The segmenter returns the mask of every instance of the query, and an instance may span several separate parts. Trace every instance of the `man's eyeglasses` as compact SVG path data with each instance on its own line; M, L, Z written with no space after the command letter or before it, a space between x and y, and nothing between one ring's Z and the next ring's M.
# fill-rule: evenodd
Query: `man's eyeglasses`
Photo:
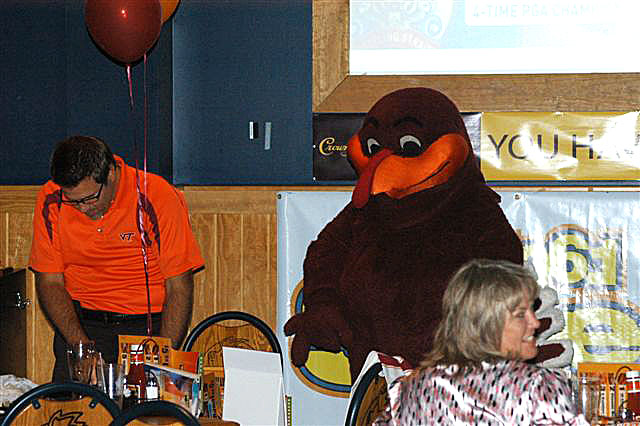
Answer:
M61 190L60 193L60 201L64 204L73 206L77 206L83 204L94 204L99 198L101 194L104 184L100 184L99 190L94 194L87 196L77 200L73 200L65 198L66 197Z

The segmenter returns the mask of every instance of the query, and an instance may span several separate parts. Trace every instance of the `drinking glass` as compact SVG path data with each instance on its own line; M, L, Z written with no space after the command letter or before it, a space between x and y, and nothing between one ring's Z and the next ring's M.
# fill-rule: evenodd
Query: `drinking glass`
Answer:
M99 352L96 351L94 343L90 341L88 342L81 342L68 346L67 351L67 363L69 371L70 380L77 382L96 385L98 381L97 375L98 371L97 367L101 358Z
M572 377L572 383L573 398L578 412L584 414L586 420L592 423L598 420L598 415L600 406L601 388L601 381L599 377L585 375L581 375L577 377Z
M125 383L124 365L113 363L109 363L103 362L98 373L98 385L122 410L123 394Z

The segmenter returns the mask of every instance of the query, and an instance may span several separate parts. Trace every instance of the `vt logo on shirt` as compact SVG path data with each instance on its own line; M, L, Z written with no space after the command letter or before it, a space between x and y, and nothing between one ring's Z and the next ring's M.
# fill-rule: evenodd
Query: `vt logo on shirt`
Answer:
M122 241L132 241L135 234L135 232L123 232L119 234Z

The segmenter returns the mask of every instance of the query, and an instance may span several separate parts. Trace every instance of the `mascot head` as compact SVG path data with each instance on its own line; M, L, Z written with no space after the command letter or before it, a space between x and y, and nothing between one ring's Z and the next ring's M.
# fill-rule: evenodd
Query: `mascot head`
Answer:
M348 157L360 177L353 192L352 201L356 208L365 207L370 195L384 193L392 198L397 199L444 184L462 168L473 155L471 144L462 117L454 103L442 93L428 88L406 88L388 94L375 103L365 117L361 128L351 139L348 144Z

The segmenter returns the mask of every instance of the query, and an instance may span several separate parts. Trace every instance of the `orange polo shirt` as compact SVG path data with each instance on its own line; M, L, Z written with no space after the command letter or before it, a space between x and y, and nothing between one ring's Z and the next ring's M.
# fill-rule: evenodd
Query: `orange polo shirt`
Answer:
M60 187L51 181L44 184L38 195L33 222L34 231L29 264L33 270L40 272L63 273L66 287L72 299L79 301L84 308L132 314L147 313L147 297L142 246L137 220L138 192L136 188L136 169L125 164L122 158L115 156L121 172L115 199L103 218L94 221L73 207L60 203ZM152 312L161 312L165 297L164 279L202 267L204 262L190 225L187 206L183 195L161 177L150 173L146 173L146 192L144 183L145 173L139 171L140 191L147 201L144 211L144 228L150 244L146 249L147 264Z

